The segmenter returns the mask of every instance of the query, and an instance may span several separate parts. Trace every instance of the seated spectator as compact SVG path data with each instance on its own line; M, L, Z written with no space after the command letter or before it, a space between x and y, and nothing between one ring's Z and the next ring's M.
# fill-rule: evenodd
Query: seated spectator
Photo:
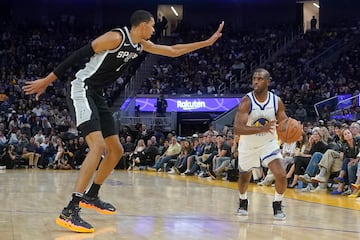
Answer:
M166 168L170 170L167 172L171 174L178 173L176 174L181 174L180 170L178 169L182 169L186 165L188 157L194 154L193 143L188 139L184 139L180 142L182 149L181 147L181 151L176 160L177 161L171 162L171 161L167 164Z
M332 142L329 142L328 147L329 149L323 154L319 152L315 153L313 158L310 161L305 171L305 174L299 176L299 180L309 183L314 182L327 182L328 178L324 179L318 177L313 178L317 173L319 169L323 165L327 166L328 170L335 162L335 164L340 162L340 152L342 144L341 136L342 132L341 128L341 124L336 124L334 131L335 131L335 135ZM339 172L341 170L337 167L331 167L335 171L337 168ZM341 168L341 162L340 165Z
M18 144L18 136L22 135L21 134L21 130L19 129L12 129L10 132L8 143L9 144L14 144L14 145Z
M294 172L295 168L294 162L294 158L296 151L297 147L301 146L303 144L299 143L306 137L306 133L305 135L304 132L300 140L296 142L292 143L282 143L281 146L281 153L283 157L284 166L287 172L287 177L288 181L290 181ZM270 186L274 183L275 179L275 178L271 171L268 169L265 177L262 181L258 182L257 185L262 186Z
M22 151L22 156L20 157L29 161L29 167L31 168L35 168L35 166L37 166L38 161L40 157L40 154L36 153L36 150L37 146L35 145L35 141L34 137L31 137L29 141L30 142L26 144Z
M154 143L150 138L148 141L147 139L147 144L144 150L145 157L143 162L140 162L139 166L145 166L145 167L154 165L155 163L155 159L158 154L159 154L159 150L156 144L156 142ZM142 160L140 157L140 161Z
M140 163L145 161L145 151L144 153L145 148L145 144L143 139L139 139L136 146L134 150L129 156L129 166L128 170L135 170L140 164Z
M45 136L42 131L42 129L39 129L35 135L34 136L35 142L43 143L45 140Z
M0 146L3 145L5 145L7 143L7 139L6 136L5 136L3 131L1 129L0 131Z
M76 169L80 168L80 167L85 159L86 156L89 150L88 146L84 138L82 136L78 138L78 143L77 148L74 152L73 161Z
M0 166L5 166L7 170L8 169L12 169L15 168L16 164L16 157L17 159L15 152L14 153L15 148L13 145L9 144L5 149L4 147L4 151L0 158L1 158L2 164L1 162Z
M304 104L298 104L298 107L295 112L294 117L296 119L302 122L305 122L307 119L307 112L303 105Z
M336 195L342 194L345 190L345 186L346 182L350 185L355 183L356 177L357 166L359 161L358 155L360 151L360 139L353 137L352 133L349 128L344 128L342 132L343 146L342 145L343 160L342 167L338 177L334 178L334 181L338 183L338 188L330 193ZM347 179L344 178L347 176Z
M230 160L226 161L223 161L220 166L215 169L214 172L215 176L217 179L222 178L223 180L227 180L227 171L231 169L235 169L235 166L237 166L236 162L238 158L238 149L237 151L238 146L239 136L237 135L233 136L231 136L227 137L227 142L229 145L231 150L231 155Z
M224 136L220 135L219 134L216 138L217 144L218 153L215 155L212 161L212 171L210 171L210 174L213 174L214 177L218 177L219 179L222 175L220 174L222 174L220 169L222 169L229 165L231 158L231 146L225 141Z
M47 168L50 163L54 162L55 157L57 149L56 151L56 149L52 143L50 143L50 141L49 137L45 137L45 142L41 143L40 147L44 150L43 151L40 158L38 163L38 167L41 169L43 169Z
M190 171L191 164L193 164L194 160L195 157L201 155L202 151L203 151L202 146L200 143L200 139L199 138L195 138L192 142L192 148L191 152L188 157L187 155L186 161L183 162L179 165L178 166L174 166L174 169L177 174L184 175L188 172Z
M356 177L357 176L355 183L351 185L351 189L353 190L353 193L347 197L352 198L358 198L360 195L360 162L359 160L357 167ZM358 158L360 158L360 152L357 157Z
M349 128L350 128L351 134L352 132L353 137L358 138L360 138L360 124L357 122L352 122Z
M213 135L205 135L204 133L204 139L201 147L202 147L201 155L197 155L192 158L194 162L188 162L187 169L191 169L185 173L186 176L190 176L195 174L199 169L200 171L200 166L206 166L205 162L207 162L210 157L213 153L213 152L217 150L215 142L213 140ZM203 171L201 175L205 174L204 173Z
M126 169L128 168L129 156L134 150L135 149L135 145L132 140L132 137L129 135L127 135L126 138L124 145L123 143L124 153L119 162L116 168Z
M209 129L202 135L208 136L210 135L212 136L216 136L220 134L215 130L215 127L213 123L210 123L209 125Z
M304 174L306 168L311 158L314 154L315 152L319 152L323 153L326 151L327 147L323 140L323 136L321 134L319 130L315 129L312 133L311 137L309 138L309 142L311 146L311 148L308 154L304 154L304 153L294 157L295 168L293 181L292 182L288 187L290 188L294 188L298 183L298 176Z
M161 156L160 157L158 161L150 168L148 169L152 170L159 171L164 167L164 164L168 162L172 159L176 159L179 154L180 154L181 150L181 146L177 141L175 137L171 137L171 142L168 148L165 153Z
M51 166L55 169L59 169L68 170L73 169L72 165L71 164L71 158L73 157L73 153L69 152L67 148L61 138L58 138L57 141L57 147L56 145L57 152L55 156L54 162L53 162L49 165Z

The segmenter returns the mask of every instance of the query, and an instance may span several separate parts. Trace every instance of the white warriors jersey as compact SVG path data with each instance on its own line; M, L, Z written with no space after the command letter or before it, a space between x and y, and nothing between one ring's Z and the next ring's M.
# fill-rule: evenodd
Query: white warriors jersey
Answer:
M269 90L267 98L264 102L259 102L255 97L253 92L251 92L246 95L250 101L250 107L248 119L247 126L262 126L271 121L272 120L276 120L276 116L278 108L278 96L271 92ZM260 133L249 135L241 135L239 142L239 148L241 147L248 146L252 148L261 146L269 142L273 141L277 141L276 129L273 133L268 132Z

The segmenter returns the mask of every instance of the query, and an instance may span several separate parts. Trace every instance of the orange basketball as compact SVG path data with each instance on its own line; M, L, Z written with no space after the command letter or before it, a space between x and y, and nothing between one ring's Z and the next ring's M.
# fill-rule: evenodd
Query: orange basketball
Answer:
M292 143L298 141L302 135L303 129L302 125L298 120L291 118L287 118L278 124L277 128L277 132L279 139L283 142L288 143Z

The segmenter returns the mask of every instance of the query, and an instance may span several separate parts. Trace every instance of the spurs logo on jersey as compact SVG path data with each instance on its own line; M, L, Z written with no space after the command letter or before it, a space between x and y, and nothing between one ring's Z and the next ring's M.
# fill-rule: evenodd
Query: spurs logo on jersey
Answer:
M142 46L139 44L134 44L131 40L129 32L127 27L119 28L111 30L120 33L122 37L122 41L116 49L104 51L99 53L94 54L93 56L83 69L77 72L76 77L76 81L81 81L87 83L85 84L96 88L104 88L110 85L119 78L124 70L131 64L132 60L138 57L142 51Z
M137 57L138 55L138 54L134 52L124 51L119 51L117 57L118 58L123 58L124 63L125 62L127 62L131 59L133 59Z

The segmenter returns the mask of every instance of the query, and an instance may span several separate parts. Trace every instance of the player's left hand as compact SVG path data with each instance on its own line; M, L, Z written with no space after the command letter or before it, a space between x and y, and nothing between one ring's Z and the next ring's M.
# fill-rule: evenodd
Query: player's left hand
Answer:
M207 40L208 44L208 46L210 46L214 44L222 35L222 30L224 25L224 21L222 21L219 26L216 32Z

